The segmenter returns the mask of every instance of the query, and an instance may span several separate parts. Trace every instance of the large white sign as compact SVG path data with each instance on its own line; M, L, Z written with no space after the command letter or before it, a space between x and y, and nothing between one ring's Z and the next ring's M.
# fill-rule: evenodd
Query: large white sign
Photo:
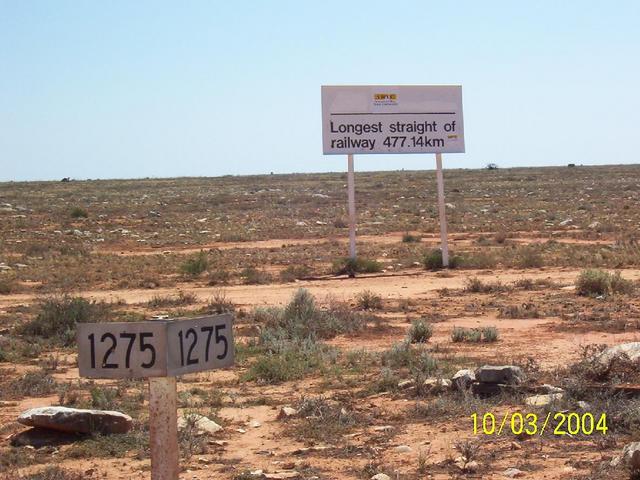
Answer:
M143 378L173 376L231 366L234 361L234 344L232 328L233 319L231 313L184 320L169 320L136 322L78 323L77 340L79 349L78 362L80 376L92 378Z
M465 152L461 86L322 86L323 154L372 154L395 153L460 153Z

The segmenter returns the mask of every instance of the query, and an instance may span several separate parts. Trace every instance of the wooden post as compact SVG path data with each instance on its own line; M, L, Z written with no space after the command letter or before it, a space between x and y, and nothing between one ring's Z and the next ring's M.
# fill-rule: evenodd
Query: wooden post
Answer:
M153 377L148 379L150 392L149 407L150 441L151 459L151 480L179 480L179 451L177 435L177 406L176 381L175 377Z
M441 240L442 262L445 268L449 266L449 260L448 241L446 217L443 174L442 167L442 158L441 153L436 153L436 164L437 168L436 172L437 180L438 204Z
M356 217L355 194L354 165L353 154L348 154L348 204L349 226L349 255L351 259L355 260L356 256Z

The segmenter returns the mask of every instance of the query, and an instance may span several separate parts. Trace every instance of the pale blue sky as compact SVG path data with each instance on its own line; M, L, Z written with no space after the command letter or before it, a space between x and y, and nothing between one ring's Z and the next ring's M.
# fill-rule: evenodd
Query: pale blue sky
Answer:
M321 84L462 84L467 153L444 156L445 167L481 167L490 161L505 166L623 163L639 163L640 59L640 1L522 1L324 1L320 2L284 1L56 1L0 0L0 180L112 178L335 171L347 168L344 156L322 156L320 94ZM356 170L434 168L433 155L356 156Z

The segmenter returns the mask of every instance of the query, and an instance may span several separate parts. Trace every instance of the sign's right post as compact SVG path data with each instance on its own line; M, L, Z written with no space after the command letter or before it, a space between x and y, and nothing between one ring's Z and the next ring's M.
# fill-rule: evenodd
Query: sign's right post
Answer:
M444 190L444 184L442 166L442 153L436 153L436 172L437 182L438 204L440 229L441 241L442 263L443 267L447 268L449 265L448 238L447 230L446 213Z

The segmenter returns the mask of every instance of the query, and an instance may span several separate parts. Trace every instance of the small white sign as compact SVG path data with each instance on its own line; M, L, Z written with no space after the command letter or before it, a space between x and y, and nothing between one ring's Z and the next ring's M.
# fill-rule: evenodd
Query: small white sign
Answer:
M461 86L322 86L323 154L378 154L401 153L460 153L465 152Z
M141 322L84 323L78 324L77 337L79 351L78 364L81 377L96 378L142 378L171 376L232 366L234 362L233 318L231 314L224 314L183 320L179 319Z

